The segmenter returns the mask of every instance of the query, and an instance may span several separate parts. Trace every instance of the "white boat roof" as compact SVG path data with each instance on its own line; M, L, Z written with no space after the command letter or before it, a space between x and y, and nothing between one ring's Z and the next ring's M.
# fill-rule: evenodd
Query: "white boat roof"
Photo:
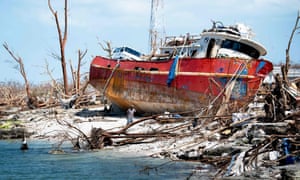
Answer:
M210 31L206 31L201 34L202 37L220 37L226 39L237 41L248 45L258 50L260 54L260 56L265 56L267 53L267 51L264 46L252 39L247 38L242 36L233 34L229 34L228 32Z

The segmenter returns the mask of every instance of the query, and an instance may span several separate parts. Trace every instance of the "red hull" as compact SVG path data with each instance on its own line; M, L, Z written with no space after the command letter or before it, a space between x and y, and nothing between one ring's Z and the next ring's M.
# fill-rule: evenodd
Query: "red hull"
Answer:
M118 61L98 56L91 62L90 73L90 83L102 92L106 83L107 86L104 91L105 96L113 103L124 109L128 108L130 105L134 105L138 111L143 112L159 113L165 111L180 112L200 109L212 105L217 109L222 101L224 94L224 89L228 86L228 82L234 79L234 86L230 98L230 102L237 102L234 104L243 105L248 103L252 100L265 76L273 69L273 65L269 61L261 60L248 60L235 59L191 58L185 58L179 59L176 72L176 76L169 86L167 84L168 76L173 60L161 61L128 61L124 60L120 61L119 67L116 68Z

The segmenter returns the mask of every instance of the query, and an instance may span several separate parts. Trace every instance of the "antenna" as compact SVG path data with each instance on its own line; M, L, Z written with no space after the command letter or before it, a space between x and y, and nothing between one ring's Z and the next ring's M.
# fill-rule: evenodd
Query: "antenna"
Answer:
M163 0L152 0L151 3L151 14L150 19L149 38L149 52L155 54L158 48L162 45L164 37L165 37L164 21L163 8L164 4Z

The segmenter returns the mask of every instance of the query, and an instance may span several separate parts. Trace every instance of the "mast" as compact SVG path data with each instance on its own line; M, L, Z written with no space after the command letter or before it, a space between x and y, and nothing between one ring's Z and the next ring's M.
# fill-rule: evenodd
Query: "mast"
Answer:
M165 37L164 21L163 8L164 3L163 0L151 0L151 12L150 19L149 38L149 48L150 54L154 54L156 53L158 48L162 45L164 37Z

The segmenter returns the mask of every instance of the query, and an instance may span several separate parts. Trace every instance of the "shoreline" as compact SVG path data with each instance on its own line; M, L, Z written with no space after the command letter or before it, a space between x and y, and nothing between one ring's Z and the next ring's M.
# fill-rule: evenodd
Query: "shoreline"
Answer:
M92 128L100 128L100 134L99 138L108 136L113 137L114 142L112 146L100 147L99 151L104 150L111 150L134 155L165 159L176 161L196 162L200 164L205 164L223 169L223 178L238 177L243 174L250 174L251 177L260 177L269 176L278 177L286 169L297 174L297 170L286 168L280 159L285 156L278 146L283 144L284 137L289 137L287 132L291 132L300 127L296 120L289 119L278 122L266 122L259 120L263 115L257 112L254 117L250 112L245 118L233 122L234 115L243 115L243 113L237 113L225 118L231 123L224 126L220 125L220 121L213 119L206 121L207 116L200 117L201 122L194 126L194 120L189 117L185 118L181 121L176 120L171 122L160 121L157 117L136 117L131 125L126 125L126 119L124 115L113 116L103 115L103 106L92 107L79 109L63 109L59 107L53 108L23 111L14 113L18 120L22 122L27 129L27 133L35 133L28 139L33 140L46 140L59 147L64 141L74 145L74 140L81 136L80 146L84 143L83 133L90 138ZM262 148L266 149L271 143L264 145L265 140L270 141L269 136L276 138L276 144L279 148L274 148L260 154L255 154ZM245 157L247 151L247 159L257 159L255 165L249 161L238 161ZM228 163L235 163L232 165L228 165L225 169L217 165L224 163L224 159ZM271 157L275 151L279 155L275 157ZM273 166L268 165L269 162L273 162ZM248 170L240 169L245 166ZM275 136L273 135L284 134L281 136ZM137 141L135 138L142 139ZM68 126L71 124L73 128ZM296 134L294 138L298 137Z
M78 109L64 109L60 107L49 108L45 109L38 109L22 111L16 112L3 118L8 120L12 117L16 118L18 122L22 123L22 129L25 129L25 133L28 140L32 141L37 140L45 140L50 142L54 144L69 141L72 145L72 139L75 139L82 134L78 134L74 129L61 124L56 120L62 119L67 122L70 123L79 129L88 136L90 136L92 128L101 128L107 131L117 131L125 127L127 122L126 118L123 114L117 115L104 115L104 106L93 106L93 107ZM144 156L149 156L153 154L158 153L161 149L156 148L160 143L144 143L136 145L134 144L130 145L118 146L108 146L103 149L113 149L122 152L129 152L136 153L140 154ZM139 125L136 127L134 126L129 129L128 128L128 132L141 132L140 129L147 131L151 130ZM135 117L133 121L138 121L141 117ZM17 139L21 139L21 133L20 135Z

